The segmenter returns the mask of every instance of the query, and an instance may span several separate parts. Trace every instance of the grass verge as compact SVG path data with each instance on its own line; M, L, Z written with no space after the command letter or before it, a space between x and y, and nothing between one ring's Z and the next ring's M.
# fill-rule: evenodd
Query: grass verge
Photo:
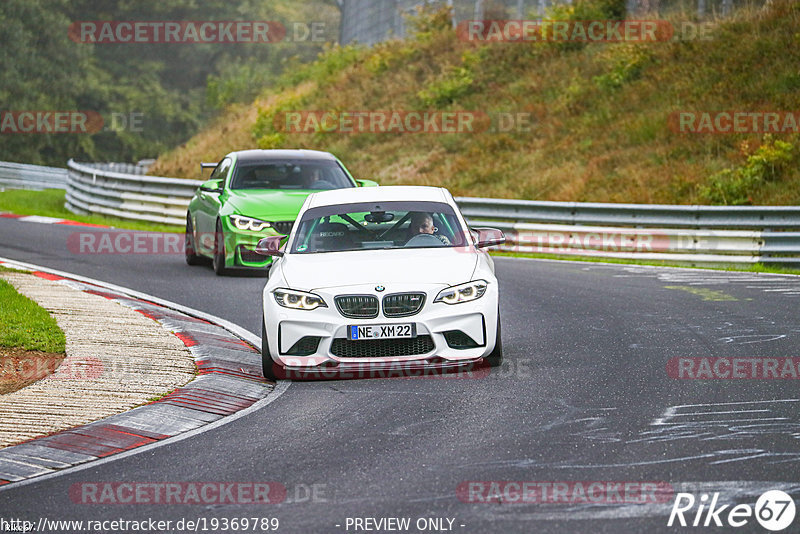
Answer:
M61 363L65 356L65 335L54 320L46 310L33 301L18 293L12 285L5 280L0 279L0 395L15 391L51 374ZM2 267L2 271L9 270Z
M29 350L37 350L47 352L65 352L65 339L64 334L50 315L46 310L33 301L18 293L12 285L4 280L0 280L0 347L19 347Z
M64 207L65 197L65 191L57 189L49 189L41 191L21 190L7 190L0 193L0 211L22 215L35 215L73 220L78 222L102 225L133 230L160 232L182 232L184 227L95 215L80 215L72 213Z

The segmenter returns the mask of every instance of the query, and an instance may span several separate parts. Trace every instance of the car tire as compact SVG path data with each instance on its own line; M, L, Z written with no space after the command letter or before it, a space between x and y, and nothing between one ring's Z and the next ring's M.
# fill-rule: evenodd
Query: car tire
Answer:
M228 270L225 266L225 259L226 255L225 250L225 242L223 230L221 222L217 221L214 243L214 248L212 264L214 271L218 276L222 276L228 273Z
M503 362L503 355L501 331L501 325L499 312L498 310L497 329L495 346L492 352L484 358L489 367L500 367Z
M196 247L195 243L193 225L189 216L187 214L187 218L185 234L185 260L188 265L193 266L202 264L202 258L196 254Z
M265 319L262 317L262 331L261 342L262 364L262 372L265 379L276 382L277 378L275 371L278 366L272 358L269 349L268 340L266 332Z

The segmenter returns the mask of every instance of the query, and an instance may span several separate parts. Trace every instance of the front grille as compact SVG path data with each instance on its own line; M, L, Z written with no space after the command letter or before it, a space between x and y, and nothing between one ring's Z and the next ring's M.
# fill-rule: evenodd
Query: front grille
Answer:
M472 338L463 332L458 330L453 330L451 331L447 331L443 333L448 346L455 349L465 349L477 347L479 346Z
M361 319L368 318L375 318L378 314L378 300L375 296L369 295L343 295L334 298L335 303L338 310L344 317Z
M294 221L280 221L278 222L273 222L272 225L275 230L279 233L285 235L289 235L293 227Z
M284 354L298 356L306 356L316 353L321 338L316 336L305 336L299 340Z
M413 315L419 312L425 301L425 293L400 293L387 295L382 299L383 313L386 317L404 317Z
M256 252L249 249L242 245L238 247L239 254L242 260L242 261L250 263L263 263L271 258L256 253Z
M366 340L354 341L343 338L334 339L330 350L335 356L345 358L371 358L394 357L417 355L428 353L434 349L434 343L430 335L422 335L415 338L388 339Z

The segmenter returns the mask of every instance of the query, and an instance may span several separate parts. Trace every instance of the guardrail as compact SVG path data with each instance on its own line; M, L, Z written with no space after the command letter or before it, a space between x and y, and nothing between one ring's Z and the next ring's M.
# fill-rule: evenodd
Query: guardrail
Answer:
M515 200L502 200L487 198L459 197L457 201L465 215L482 219L556 223L565 224L613 225L643 227L684 228L765 229L767 228L800 229L800 206L733 206L673 205L562 202Z
M740 207L613 204L513 200L461 197L456 199L470 224L496 227L506 232L507 242L499 249L512 252L666 261L711 264L751 263L800 264L800 232L792 231L800 228L800 206L746 206Z
M94 164L80 163L70 160L68 164L69 173L67 178L65 204L67 208L75 213L86 214L90 213L165 224L184 225L187 207L200 181L163 177L156 177L120 172L119 164Z
M25 189L39 190L51 188L65 189L67 180L67 169L61 168L41 166L9 162L0 162L0 188Z
M461 197L456 199L471 225L497 227L506 233L507 243L499 249L516 252L713 264L770 263L800 265L800 206L747 206L743 207L650 205L535 201ZM92 213L167 224L184 225L187 205L201 181L162 177L144 176L141 165L80 163L69 160L68 170L17 164L0 163L0 174L5 165L17 172L14 179L31 187L41 176L65 173L66 207L75 213ZM46 183L58 183L56 177Z

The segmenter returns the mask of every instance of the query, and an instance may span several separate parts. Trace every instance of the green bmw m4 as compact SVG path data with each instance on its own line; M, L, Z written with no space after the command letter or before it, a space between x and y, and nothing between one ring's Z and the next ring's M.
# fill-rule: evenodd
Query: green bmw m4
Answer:
M330 153L307 150L246 150L229 153L216 165L210 178L199 187L189 205L186 222L185 257L188 265L198 265L210 258L216 274L222 275L233 269L257 269L267 267L273 259L255 253L255 246L261 238L271 235L288 235L297 215L307 196L316 191L379 185L371 180L355 180L340 161Z

